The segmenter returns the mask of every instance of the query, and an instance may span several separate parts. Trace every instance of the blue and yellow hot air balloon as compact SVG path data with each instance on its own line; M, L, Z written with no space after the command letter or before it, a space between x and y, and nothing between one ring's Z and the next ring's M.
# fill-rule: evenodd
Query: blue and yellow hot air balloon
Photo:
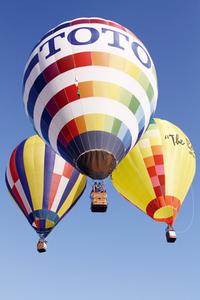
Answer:
M94 17L92 18L81 18L62 23L48 32L40 41L33 50L27 63L24 74L24 101L26 112L30 118L38 134L60 155L82 173L94 179L102 179L107 177L121 160L134 146L142 134L148 127L150 119L156 108L157 96L157 79L154 64L147 50L141 41L128 29L112 21Z
M12 197L23 213L31 225L40 236L40 240L38 244L38 250L45 251L46 247L44 240L49 233L73 206L84 191L86 184L86 177L81 174L68 163L67 163L48 146L43 141L39 136L35 135L25 140L15 148L10 158L6 173L6 183L9 191Z
M183 202L192 183L195 173L196 164L195 155L192 145L187 136L177 127L173 124L165 120L157 119L152 119L150 126L137 144L121 162L117 167L112 174L112 181L114 186L119 192L123 196L142 211L156 221L162 222L166 222L168 226L166 235L169 242L174 242L176 238L175 232L172 226Z

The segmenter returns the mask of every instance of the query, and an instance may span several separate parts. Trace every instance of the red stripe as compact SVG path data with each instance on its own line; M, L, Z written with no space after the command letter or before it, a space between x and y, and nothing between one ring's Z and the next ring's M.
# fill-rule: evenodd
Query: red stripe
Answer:
M36 229L37 227L39 230L40 226L40 220L41 219L37 218L35 220Z
M102 24L115 27L129 33L134 34L127 29L121 25L115 22L103 19L91 18L87 18L89 19L83 19L75 20L71 22L70 23L71 26L79 24L89 23L93 24L97 23L95 24Z
M90 65L92 65L92 63L91 52L81 52L83 53L78 53L74 54L75 66L75 67L79 68L77 67L82 67Z
M15 185L14 185L12 189L12 193L14 197L13 197L20 208L27 217L28 215L28 213L24 205L21 197L20 194L19 194L17 189Z
M16 160L16 154L17 148L15 148L15 149L12 153L12 155L11 155L9 164L10 170L11 175L14 182L15 183L19 178L18 172L17 170L16 163L15 158Z
M82 67L90 65L92 65L91 52L86 52L82 53L78 53L74 55L67 56L60 59L56 62L47 67L43 72L43 74L47 83L52 80L59 75L72 69L78 67ZM49 100L45 108L48 112L52 118L61 108L70 102L74 101L79 99L80 97L77 93L77 88L75 84L73 84L60 91Z
M72 69L87 66L93 66L92 57L92 52L84 52L82 53L78 53L64 57L60 59L46 68L43 72L43 76L44 76L47 84L49 82L59 75ZM80 97L77 93L77 88L74 81L74 84L63 89L53 96L48 102L44 110L47 109L49 115L53 118L56 113L63 107L69 103L76 100L80 99ZM100 55L104 57L106 62L110 54L101 52L96 52L95 55ZM95 65L102 65L98 64L95 60ZM75 77L74 80L75 82ZM67 86L67 81L66 84ZM81 87L81 82L80 85Z
M48 82L50 81L54 78L60 74L60 71L58 67L57 63L54 63L52 64L46 68L43 72L43 75L46 81Z
M75 68L91 65L92 65L91 52L83 52L81 53L77 53L61 58L47 67L42 73L47 83L59 75L67 71L71 70Z
M56 63L58 68L61 74L62 73L64 72L75 68L75 54L71 54L73 55L69 55L62 58L58 60L57 61ZM48 70L48 67L47 68Z
M69 103L74 101L80 99L80 97L77 93L77 88L74 83L74 85L69 86L66 88L58 92L54 97L50 99L45 108L44 111L47 110L50 116L53 118L56 113L63 107Z
M58 137L59 142L60 142L64 145L66 145L66 143L69 143L74 137L79 135L79 132L76 125L75 119L73 119L67 123L61 130Z

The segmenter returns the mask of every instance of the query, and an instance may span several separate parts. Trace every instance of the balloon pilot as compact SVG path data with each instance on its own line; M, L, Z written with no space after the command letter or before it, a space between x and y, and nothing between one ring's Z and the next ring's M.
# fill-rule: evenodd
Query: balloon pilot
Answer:
M106 212L107 208L107 194L104 182L102 181L95 181L92 187L92 190L90 194L91 202L91 211L94 212Z
M77 95L80 96L80 92L79 85L78 78L79 77L75 76L75 85L77 89Z
M168 225L166 229L166 239L168 243L174 243L176 240L176 233L172 225Z

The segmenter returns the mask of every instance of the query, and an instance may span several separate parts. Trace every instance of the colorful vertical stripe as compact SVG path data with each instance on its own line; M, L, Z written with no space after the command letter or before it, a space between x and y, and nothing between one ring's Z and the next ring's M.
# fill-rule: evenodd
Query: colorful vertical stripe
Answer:
M27 218L29 222L39 234L46 236L51 230L70 209L76 202L85 189L87 179L67 163L59 156L36 135L25 140L20 144L16 148L11 155L8 167L6 171L6 182L9 191L14 200Z

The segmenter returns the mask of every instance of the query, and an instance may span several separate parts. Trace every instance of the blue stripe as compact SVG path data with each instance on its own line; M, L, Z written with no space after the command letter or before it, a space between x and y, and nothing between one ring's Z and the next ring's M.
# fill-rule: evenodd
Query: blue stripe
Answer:
M36 220L34 219L36 218L46 220L48 219L49 220L55 223L59 220L59 216L54 212L49 210L41 209L43 210L36 210L34 211L29 215L30 219Z
M40 229L39 227L40 234L42 230L42 233L46 231L46 219L40 219L39 223L40 221ZM48 228L47 230L49 230Z
M129 147L130 149L132 139L129 130L127 133L123 141L123 142L116 136L110 133L102 131L89 131L84 133L83 133L76 137L69 143L65 146L58 141L57 142L58 151L63 158L75 167L76 167L76 162L81 153L94 149L101 149L114 155L117 161L120 161L126 152Z
M60 200L59 204L57 208L56 213L58 213L58 212L64 203L68 201L68 199L67 199L77 180L80 174L77 170L74 170L69 180L69 182L68 182L63 194Z
M132 137L129 130L128 132L127 130L127 132L123 140L124 148L125 148L125 152L127 152L127 149L130 149L132 142Z
M39 235L40 237L45 238L47 237L50 232L51 232L53 228L48 229L44 228L41 228L37 229L33 227Z
M33 113L36 101L38 96L47 83L43 74L42 72L37 78L31 88L29 93L27 105L27 109L30 117L33 119Z
M37 53L32 59L29 64L25 72L23 80L23 90L25 85L27 79L29 76L31 72L35 66L39 61L39 58Z
M138 125L139 129L139 131L143 130L145 126L145 117L143 114L143 116L140 120Z
M32 210L33 210L33 205L31 195L29 188L28 183L26 176L26 174L24 166L24 147L27 140L26 138L22 143L21 142L17 148L16 153L16 166L19 178L25 194L29 204Z
M58 150L60 155L68 162L73 166L76 166L76 160L80 154L80 152L77 148L77 144L76 146L75 142L70 142L67 147L63 145L63 144L58 141L57 140Z
M144 131L144 126L140 131L138 135L138 137L136 143L137 145L137 143L140 139Z
M48 209L49 200L52 181L52 177L55 161L56 154L55 153L48 145L45 145L45 149L44 166L44 180L43 199L43 206L42 204L43 209Z
M124 123L121 123L121 125L117 135L120 139L120 140L124 140L123 139L127 132L128 128Z
M48 131L52 118L52 117L49 113L46 108L45 108L43 112L42 113L40 121L40 127L42 135L46 142L47 141L49 144L49 138Z

